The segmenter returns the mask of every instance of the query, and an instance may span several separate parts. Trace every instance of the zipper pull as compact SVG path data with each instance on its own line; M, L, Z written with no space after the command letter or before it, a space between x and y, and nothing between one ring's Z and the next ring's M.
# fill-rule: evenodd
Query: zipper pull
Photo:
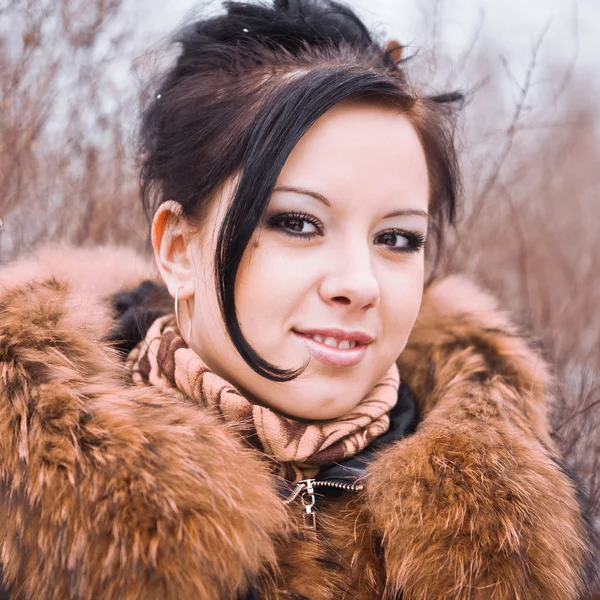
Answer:
M306 486L305 482L303 481L298 482L287 499L285 499L284 503L289 505L290 504L296 499L305 488Z
M302 495L302 500L304 507L304 521L305 527L312 530L316 530L316 517L313 511L316 501L313 484L315 480L313 479L308 479L304 481L306 487Z
M315 479L306 479L298 482L289 497L285 500L285 504L291 504L297 497L301 495L301 499L303 504L304 510L303 514L305 527L312 530L316 530L316 516L313 510L316 502L316 498L314 488Z

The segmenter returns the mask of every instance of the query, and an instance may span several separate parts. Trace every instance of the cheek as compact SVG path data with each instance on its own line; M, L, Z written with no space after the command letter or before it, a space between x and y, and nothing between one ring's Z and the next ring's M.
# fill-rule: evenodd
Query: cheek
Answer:
M216 291L215 276L210 264L206 261L202 262L198 261L196 269L197 276L195 288L193 321L195 348L196 352L211 364L214 354L223 352L224 348L228 347L229 343L222 318Z
M400 272L390 273L384 278L381 293L381 311L383 328L389 343L389 353L398 355L403 350L409 335L417 318L422 302L424 279L424 267L422 257L421 259Z
M242 261L236 282L236 305L240 322L247 337L255 344L257 349L267 348L275 341L272 337L275 331L279 335L294 324L293 320L305 304L315 284L316 274L309 257L304 257L298 269L298 257L291 257L279 247L267 243L256 246Z

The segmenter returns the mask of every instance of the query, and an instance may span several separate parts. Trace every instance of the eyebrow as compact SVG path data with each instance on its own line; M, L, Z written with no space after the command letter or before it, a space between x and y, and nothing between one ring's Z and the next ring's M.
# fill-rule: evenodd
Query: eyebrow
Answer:
M327 207L331 207L331 202L323 195L308 189L289 186L278 186L274 188L273 192L283 191L284 192L289 192L309 196L314 198L326 205ZM402 209L393 211L383 216L383 218L390 218L400 216L419 216L429 220L429 215L427 212L420 209Z

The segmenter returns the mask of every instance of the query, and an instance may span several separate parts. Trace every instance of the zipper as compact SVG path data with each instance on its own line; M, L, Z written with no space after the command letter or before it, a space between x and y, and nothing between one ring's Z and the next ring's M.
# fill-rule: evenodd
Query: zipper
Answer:
M303 504L304 510L303 514L304 524L307 529L316 530L316 519L314 510L316 502L315 488L330 488L357 492L363 490L365 485L359 484L348 483L332 480L326 480L306 479L298 482L290 495L283 503L289 505L300 496Z

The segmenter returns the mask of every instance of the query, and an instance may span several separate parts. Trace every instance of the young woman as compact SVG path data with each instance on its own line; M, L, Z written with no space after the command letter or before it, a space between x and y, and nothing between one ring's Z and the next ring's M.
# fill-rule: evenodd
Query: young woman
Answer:
M142 116L142 197L151 216L154 255L162 283L144 282L143 261L125 250L47 250L2 271L0 298L0 559L7 598L152 599L370 599L374 598L575 599L585 595L586 532L573 483L563 469L547 422L553 386L543 359L478 287L457 276L424 284L425 242L435 238L440 252L443 226L454 223L458 187L451 118L456 95L425 97L416 92L390 51L375 41L351 10L331 2L277 0L273 6L229 3L224 15L193 23L176 38L182 51Z

